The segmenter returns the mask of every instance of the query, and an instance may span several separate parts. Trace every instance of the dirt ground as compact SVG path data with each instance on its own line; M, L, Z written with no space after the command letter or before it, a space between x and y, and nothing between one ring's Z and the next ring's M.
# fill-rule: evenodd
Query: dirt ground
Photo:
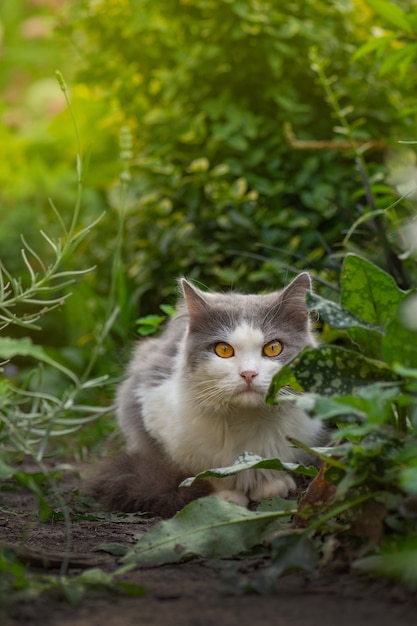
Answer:
M252 626L256 625L293 626L348 626L415 625L417 621L417 595L387 581L364 578L342 569L316 572L312 574L292 573L279 579L271 595L243 594L236 582L236 568L240 575L239 580L248 582L265 567L266 561L260 557L236 561L213 561L201 559L182 564L134 569L125 579L145 587L146 595L137 598L112 593L90 591L75 608L54 594L43 595L36 599L23 601L0 614L0 622L5 626L25 625L30 626L128 626L132 625L161 626ZM23 556L37 572L56 572L65 550L66 531L63 521L38 523L34 496L23 490L0 491L0 543L22 547ZM113 542L131 545L135 536L144 532L154 524L154 519L87 519L72 521L72 543L70 557L70 573L78 573L87 567L97 566L107 571L115 570L118 558L92 549L98 545ZM48 563L41 559L42 554L48 556Z

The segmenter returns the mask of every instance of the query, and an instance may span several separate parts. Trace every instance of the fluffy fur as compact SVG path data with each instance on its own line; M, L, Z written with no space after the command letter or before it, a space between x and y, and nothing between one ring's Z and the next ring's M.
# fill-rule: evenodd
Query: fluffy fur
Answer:
M241 504L275 495L286 497L295 486L293 479L282 471L248 470L227 479L198 481L191 487L177 488L182 479L209 468L231 465L241 451L248 450L264 457L276 457L283 461L302 461L302 453L289 444L288 437L294 437L309 445L316 445L323 437L320 423L311 419L291 402L288 390L280 391L277 406L266 405L265 398L273 375L304 347L315 343L305 304L305 292L311 288L309 274L301 273L286 289L266 295L206 293L182 279L183 297L178 305L178 312L158 338L146 339L138 344L117 395L117 418L126 441L127 452L99 470L92 482L92 490L108 508L123 510L150 510L162 516L169 516L193 499L212 492ZM283 345L279 356L264 356L264 345L276 339ZM221 342L232 347L233 355L228 358L219 357L214 348Z

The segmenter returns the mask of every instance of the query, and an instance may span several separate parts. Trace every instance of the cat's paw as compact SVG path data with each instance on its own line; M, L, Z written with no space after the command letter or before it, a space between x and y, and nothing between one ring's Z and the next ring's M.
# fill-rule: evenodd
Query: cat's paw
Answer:
M213 494L225 501L229 502L233 502L238 505L246 507L249 503L249 499L241 492L233 490L221 490Z
M283 473L279 478L275 478L272 480L259 484L249 492L250 501L258 501L276 496L286 498L290 491L296 490L296 484L291 476Z

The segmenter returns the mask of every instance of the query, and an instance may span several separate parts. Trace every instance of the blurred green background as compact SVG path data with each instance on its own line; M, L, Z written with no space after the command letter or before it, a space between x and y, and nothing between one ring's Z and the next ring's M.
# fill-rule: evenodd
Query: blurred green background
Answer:
M45 316L34 341L51 347L80 372L91 349L95 325L106 317L112 281L121 311L107 342L102 370L118 372L128 344L137 335L137 317L159 312L159 305L175 303L178 276L185 275L214 289L233 287L247 292L280 288L299 268L312 270L318 290L334 298L342 256L354 249L391 273L402 288L415 281L402 227L415 217L415 195L398 202L402 193L410 191L417 182L415 145L398 142L416 140L417 2L408 0L394 3L377 0L115 0L2 0L0 7L0 82L2 94L0 113L0 251L2 264L24 281L26 269L21 256L21 233L46 262L50 253L39 230L59 236L60 227L50 203L51 198L66 222L71 219L77 189L75 163L77 143L70 115L54 72L59 69L66 79L85 157L90 156L85 174L80 228L106 212L75 254L70 269L96 268L77 282L65 306ZM119 225L123 226L122 266L113 267ZM354 151L345 142L360 141Z

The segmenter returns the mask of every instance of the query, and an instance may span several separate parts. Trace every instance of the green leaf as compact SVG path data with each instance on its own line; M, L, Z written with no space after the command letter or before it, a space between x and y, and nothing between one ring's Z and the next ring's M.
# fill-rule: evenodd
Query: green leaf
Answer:
M390 421L392 417L392 402L399 397L400 393L399 386L392 383L385 383L378 382L361 387L356 390L354 395L347 395L327 397L307 393L296 399L296 404L310 413L313 413L316 418L323 420L344 416L353 417L362 421L366 421L369 428L374 424L379 425Z
M290 533L286 532L277 536L273 541L272 546L272 565L255 581L254 586L257 591L261 593L270 593L276 583L276 579L289 570L296 570L313 571L318 562L318 554L313 542L307 534L294 531Z
M352 394L357 389L372 382L397 380L395 374L382 362L368 358L358 353L336 346L321 346L317 348L307 347L292 360L284 366L280 372L273 378L268 395L268 401L272 403L282 387L288 384L288 379L294 376L302 390L327 396Z
M407 15L399 6L386 0L368 0L368 4L381 16L386 19L389 23L406 32L412 34L413 32L413 28Z
M92 548L92 551L100 551L105 552L114 556L124 556L128 549L126 545L114 542L109 542L111 543L106 543L98 545Z
M312 292L307 292L306 297L306 301L309 311L313 310L320 314L320 317L329 324L332 328L339 329L345 329L353 327L359 327L378 332L382 334L384 329L380 326L365 321L342 306L334 302L325 299Z
M29 337L17 339L6 337L0 337L0 358L10 359L16 356L29 356L41 361L50 359L41 346L34 345Z
M376 37L368 41L358 49L352 57L352 61L354 62L366 55L374 51L378 53L383 53L390 44L396 38L395 35L386 35L388 36Z
M408 295L399 289L392 277L371 263L353 254L348 254L345 258L342 270L341 279L342 292L341 297L341 304L352 313L368 323L385 329L386 325L394 316L400 302ZM361 350L369 356L381 358L381 348L382 338L380 334L370 333L368 329L357 327L348 329L349 336L360 346Z
M282 462L277 459L266 459L258 455L248 451L241 452L232 466L210 469L202 472L193 477L188 478L181 483L181 486L190 486L196 480L209 477L222 478L235 475L245 470L252 469L266 469L282 471L287 471L313 477L318 473L315 467L306 467L300 464L286 462Z
M271 523L289 512L253 512L231 502L226 502L216 496L209 496L192 502L170 520L157 523L151 530L141 537L136 544L123 558L124 563L159 564L180 562L196 556L211 558L230 558L246 552L255 546L263 543Z
M146 588L141 585L136 584L131 582L121 580L123 581L118 581L114 583L117 590L121 592L124 595L130 597L139 597L146 596L147 592Z
M417 494L417 465L411 465L405 468L401 473L400 478L400 483L402 488L408 493Z
M15 470L0 458L0 480L6 480L10 478L14 475Z
M411 588L417 588L417 539L413 537L399 542L388 549L384 553L359 559L353 562L353 568L360 571L382 576L396 580Z
M59 370L76 383L78 383L78 379L74 373L70 370L50 357L44 349L40 346L34 345L29 337L17 339L6 337L0 337L0 358L10 359L16 356L28 356L45 363Z
M408 329L404 326L401 314L402 302L396 314L387 326L385 336L382 342L382 353L384 358L389 365L393 366L398 364L406 368L413 369L417 369L417 330Z

